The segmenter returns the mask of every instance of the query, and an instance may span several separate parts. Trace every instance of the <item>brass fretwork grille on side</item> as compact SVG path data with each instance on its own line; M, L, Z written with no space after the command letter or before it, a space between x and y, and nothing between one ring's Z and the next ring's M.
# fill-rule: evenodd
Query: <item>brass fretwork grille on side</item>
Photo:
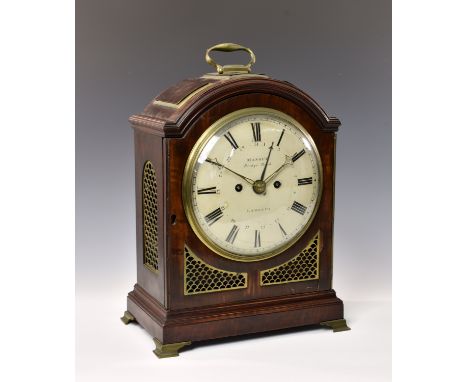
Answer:
M205 263L192 252L189 248L185 247L184 254L184 294L188 295L238 289L245 288L247 287L247 273L237 273L218 269Z
M156 273L158 272L158 258L158 219L157 214L158 212L156 174L154 168L151 162L147 161L144 166L143 175L143 183L142 187L143 197L143 241L144 263L147 268Z
M311 242L297 255L290 260L280 265L260 272L260 285L272 285L319 279L319 254L320 236L318 232Z

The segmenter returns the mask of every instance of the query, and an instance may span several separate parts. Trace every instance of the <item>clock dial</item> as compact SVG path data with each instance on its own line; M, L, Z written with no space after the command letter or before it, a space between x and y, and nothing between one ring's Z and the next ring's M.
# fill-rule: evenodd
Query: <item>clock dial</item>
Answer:
M184 206L192 227L200 239L214 251L224 256L245 261L252 261L269 257L279 253L294 243L310 224L318 207L322 186L320 157L311 137L299 123L283 113L268 108L249 108L227 115L209 128L196 144L190 155L184 174Z

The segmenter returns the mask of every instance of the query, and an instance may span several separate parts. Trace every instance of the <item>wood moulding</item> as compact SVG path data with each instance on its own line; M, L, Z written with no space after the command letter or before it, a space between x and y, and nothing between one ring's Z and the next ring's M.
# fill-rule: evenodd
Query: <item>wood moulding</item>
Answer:
M325 321L343 319L343 303L336 295L334 290L305 293L224 304L177 310L167 310L153 298L142 288L137 283L133 291L128 294L128 309L138 323L144 327L150 334L164 344L186 341L197 341L245 334L307 325L318 324Z
M143 113L134 115L129 120L134 128L144 129L148 132L166 137L180 137L184 135L187 127L213 105L228 98L244 94L271 94L279 96L295 103L313 116L323 131L336 133L341 123L337 118L328 116L316 101L304 92L289 82L260 77L249 77L235 78L215 83L205 91L198 93L178 108L170 108L157 104L157 98L148 105Z

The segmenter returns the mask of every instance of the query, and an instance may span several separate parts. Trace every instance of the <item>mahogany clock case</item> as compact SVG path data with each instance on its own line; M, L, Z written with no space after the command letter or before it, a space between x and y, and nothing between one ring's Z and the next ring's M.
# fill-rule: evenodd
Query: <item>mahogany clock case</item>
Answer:
M334 184L336 133L340 124L339 120L328 116L312 98L290 83L256 75L208 76L184 81L164 91L147 106L142 114L131 116L130 121L134 129L135 157L137 264L137 283L133 291L129 293L127 309L129 316L143 326L161 344L195 341L312 324L343 319L343 304L332 289ZM297 120L313 138L321 158L323 169L323 188L320 202L315 218L305 233L296 243L279 255L262 261L244 262L230 260L214 253L200 241L190 226L185 214L182 202L182 181L184 169L191 150L204 131L217 120L234 111L252 107L264 107L278 110ZM248 285L241 289L189 295L184 294L184 252L187 247L202 261L210 266L230 272L243 272L248 274ZM302 251L317 233L319 234L319 278L314 280L262 286L259 279L260 271L286 262ZM158 269L156 273L144 265L143 188L143 169L148 160L154 165L157 199Z

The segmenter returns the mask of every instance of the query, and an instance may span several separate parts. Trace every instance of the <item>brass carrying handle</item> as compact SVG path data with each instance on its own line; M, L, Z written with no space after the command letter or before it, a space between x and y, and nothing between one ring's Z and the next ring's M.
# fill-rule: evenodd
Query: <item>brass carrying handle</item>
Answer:
M206 51L205 59L207 63L215 67L219 74L240 73L250 73L252 65L254 64L256 59L254 54L252 50L246 47L233 43L222 43L211 47ZM215 62L210 56L210 52L214 51L231 52L240 50L245 51L250 54L250 62L246 65L221 65Z

